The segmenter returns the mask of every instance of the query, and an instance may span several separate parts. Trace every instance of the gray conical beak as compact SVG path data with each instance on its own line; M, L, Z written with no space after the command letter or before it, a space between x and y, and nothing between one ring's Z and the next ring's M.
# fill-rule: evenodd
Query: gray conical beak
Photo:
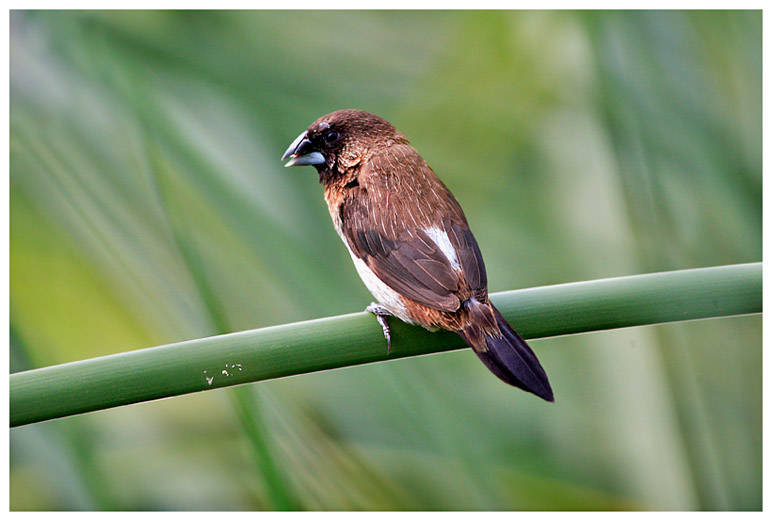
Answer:
M307 132L303 132L295 139L282 156L281 160L291 159L284 165L285 167L296 166L324 164L325 160L324 156L317 150L316 150L307 136Z

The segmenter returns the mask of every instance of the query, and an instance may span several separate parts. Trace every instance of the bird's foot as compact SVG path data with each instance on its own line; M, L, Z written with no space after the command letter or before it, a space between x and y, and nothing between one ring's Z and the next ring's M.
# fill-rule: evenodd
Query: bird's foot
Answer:
M390 353L391 347L391 332L386 318L393 315L391 312L383 306L373 302L364 311L374 314L376 317L383 330L384 336L387 341L387 357Z

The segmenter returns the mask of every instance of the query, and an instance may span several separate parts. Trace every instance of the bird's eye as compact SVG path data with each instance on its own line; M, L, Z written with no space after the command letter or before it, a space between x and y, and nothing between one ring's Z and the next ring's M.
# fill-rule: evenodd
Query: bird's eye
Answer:
M323 138L326 144L329 144L327 145L333 144L338 141L338 140L340 136L338 132L334 131L330 131L323 134Z

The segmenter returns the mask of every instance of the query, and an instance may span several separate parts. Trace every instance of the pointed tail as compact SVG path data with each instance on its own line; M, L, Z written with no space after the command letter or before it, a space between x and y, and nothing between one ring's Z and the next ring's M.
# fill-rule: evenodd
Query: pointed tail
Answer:
M488 369L506 383L532 393L550 402L554 401L553 393L547 376L536 356L529 346L509 324L492 304L483 304L473 298L464 303L470 313L471 325L458 332L469 344Z

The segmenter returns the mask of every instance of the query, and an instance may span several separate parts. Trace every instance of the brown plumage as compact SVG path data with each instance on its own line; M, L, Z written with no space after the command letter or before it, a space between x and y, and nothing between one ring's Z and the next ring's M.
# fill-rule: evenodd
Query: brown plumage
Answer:
M285 166L312 165L316 167L334 225L349 251L361 278L380 303L367 309L377 314L390 345L390 332L383 316L391 315L431 330L440 328L460 333L490 370L504 381L551 401L553 396L547 377L533 352L489 301L485 266L478 246L460 206L452 194L403 135L382 118L362 111L340 110L320 118L293 142L282 159L291 158Z

